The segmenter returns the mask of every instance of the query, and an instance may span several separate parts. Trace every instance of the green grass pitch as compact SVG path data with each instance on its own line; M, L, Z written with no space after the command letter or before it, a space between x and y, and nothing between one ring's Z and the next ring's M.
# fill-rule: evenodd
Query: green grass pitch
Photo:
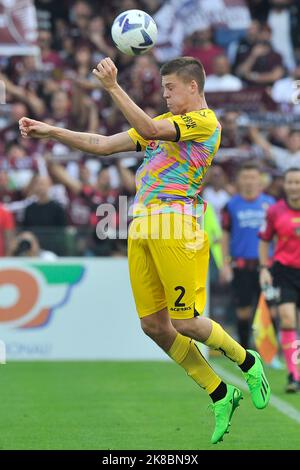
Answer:
M300 449L300 424L270 406L265 410L255 410L247 393L234 417L230 432L220 444L213 446L210 442L214 422L212 413L207 409L210 401L206 394L193 383L177 365L167 362L12 362L0 367L0 449L120 449L171 450L234 449ZM267 369L273 393L300 411L300 394L291 396L284 394L285 372ZM221 357L215 363L241 378L238 368Z

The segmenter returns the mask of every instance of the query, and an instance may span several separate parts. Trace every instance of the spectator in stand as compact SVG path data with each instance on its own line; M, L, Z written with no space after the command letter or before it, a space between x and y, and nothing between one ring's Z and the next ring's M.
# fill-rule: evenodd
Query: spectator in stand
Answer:
M19 86L28 90L34 91L36 94L39 85L42 81L47 79L50 73L42 67L40 61L34 56L22 56L20 57L14 57L11 62L11 66L8 70L8 76L13 83Z
M222 133L222 148L236 148L244 146L249 146L250 140L249 142L248 133L243 130L239 125L239 120L240 114L236 111L228 111L221 117Z
M93 14L91 4L83 0L77 0L73 5L70 10L70 20L72 24L71 32L71 36L74 38L77 43L84 39L88 39L90 33L89 29L91 18L92 20Z
M259 38L259 34L261 26L258 20L253 20L247 30L246 36L237 43L232 43L229 49L228 53L230 58L233 65L233 71L235 72L237 67L247 58L252 48Z
M29 108L22 102L16 101L10 105L10 112L6 124L0 131L0 155L3 156L5 155L6 147L10 142L15 142L19 141L19 136L17 131L18 127L18 122L24 112L29 112ZM30 147L34 139L28 139L24 145L25 146ZM34 143L33 146L36 147L36 143Z
M199 60L203 65L207 75L213 74L213 64L215 57L219 56L224 54L224 49L219 46L215 45L212 38L212 32L211 28L206 28L195 32L190 36L185 39L184 45L183 56L191 56Z
M272 31L271 43L274 50L280 54L283 59L284 65L290 70L294 69L295 65L295 56L294 47L300 49L300 35L299 31L300 27L300 9L299 2L292 0L270 0L270 7L267 19L267 23L271 27Z
M35 257L47 261L54 261L58 258L53 252L41 249L39 242L36 236L31 232L20 232L16 238L12 240L9 256Z
M32 196L32 189L34 185L35 175L31 180L28 185L20 189L16 189L14 182L11 177L11 171L0 169L0 201L4 204L6 209L13 214L17 223L23 219L23 212L26 207L35 201L35 196Z
M91 73L91 68L93 64L92 53L91 47L87 44L83 44L79 45L75 53L74 58L73 70L74 78L77 84L81 86L85 91L91 91L95 89L99 89L99 84Z
M247 0L248 6L250 10L251 16L253 18L261 22L265 22L266 21L269 9L269 0Z
M65 255L65 228L67 223L66 212L60 204L50 198L49 194L52 183L49 177L43 176L37 176L34 184L33 193L36 197L36 201L27 207L26 208L24 213L23 228L32 231L37 237L42 248L53 252L59 255Z
M216 215L219 222L221 221L221 213L224 207L227 203L231 197L229 193L226 189L226 176L224 171L220 165L213 165L210 170L206 183L208 183L203 192L203 196L206 201L211 204L214 210Z
M10 202L14 200L14 196L13 195L15 191L15 187L13 182L8 171L2 168L0 168L0 201L5 204Z
M12 215L5 207L1 202L0 205L0 256L2 257L8 255L10 250L10 245L14 235L15 223Z
M237 77L231 74L231 69L229 61L226 55L219 55L214 58L213 63L213 74L207 76L205 84L205 92L219 92L240 91L243 87L242 81Z
M221 146L215 158L215 162L221 165L225 171L231 183L234 182L236 172L241 163L241 159L249 160L249 158L256 158L255 148L248 136L248 127L239 125L240 115L237 111L228 111L221 117L220 121L222 126L222 135Z
M89 39L94 49L96 46L97 50L97 56L94 61L95 62L106 56L110 56L113 60L117 53L117 50L109 44L105 36L105 24L104 19L100 16L96 16L90 21L89 28Z
M250 130L250 134L252 138L254 143L260 147L264 152L266 159L275 163L277 168L283 172L292 167L300 167L300 130L290 130L289 134L287 139L285 148L273 145L269 141L257 128L252 127Z
M39 146L35 140L36 139L28 139L21 141L17 132L17 124L23 111L29 112L29 108L23 103L18 101L9 105L10 109L9 117L6 124L0 132L0 167L6 169L10 169L10 161L8 165L8 157L7 153L11 145L12 147L19 145L25 152L28 157L25 165L24 162L20 162L20 167L26 167L30 166L30 168L34 168L34 155L36 150ZM28 165L30 159L31 163Z
M62 127L66 127L74 120L74 116L71 113L71 105L72 105L70 97L67 92L62 89L59 89L53 93L52 96L49 113L47 117L54 123Z
M49 29L54 32L57 25L58 20L66 17L68 12L68 8L70 3L69 1L55 0L35 0L34 4L36 8L38 24L39 29Z
M284 124L283 125L275 126L268 129L268 140L272 145L284 148L286 147L286 142L289 137L290 132L290 128L288 125ZM251 137L251 132L249 133L250 137Z
M116 210L116 219L112 221L112 225L118 229L119 216L118 212L119 196L122 194L132 195L135 191L134 175L131 171L122 166L120 159L116 161L118 171L120 180L119 188L112 189L110 173L107 167L102 167L98 175L96 186L95 188L90 184L85 185L86 178L79 180L72 178L64 168L63 166L53 162L53 160L49 160L48 165L50 173L56 180L65 185L73 196L82 203L85 203L85 208L89 208L90 212L88 221L89 225L95 228L100 220L96 213L97 209L100 204L112 204ZM96 256L108 256L117 251L117 246L115 240L107 238L101 240L98 238L95 229L87 242L88 254ZM77 218L77 227L79 226ZM86 230L83 231L86 235ZM81 225L82 228L86 228ZM82 246L81 240L80 245Z
M75 188L71 187L70 184L66 184L65 186L67 190L69 198L68 217L69 224L77 228L77 230L83 234L83 236L89 233L89 230L92 213L91 201L83 194L77 192ZM82 188L86 188L92 186L90 170L86 164L82 164L79 168L79 174L78 181L82 184ZM51 173L54 176L56 172L54 168L51 166L51 162L48 163ZM54 180L60 181L61 174ZM81 254L85 250L81 250Z
M236 68L236 74L245 81L247 85L252 86L263 87L272 86L275 82L283 77L285 73L285 69L283 65L282 58L279 54L272 49L271 42L271 29L265 24L261 29L258 39L253 46L250 52L243 62Z
M80 45L75 54L75 61L76 67L75 74L73 70L71 105L73 117L77 120L77 125L78 129L96 133L99 127L99 119L96 101L99 102L102 96L102 93L99 89L99 84L90 72L92 65L92 55L90 47L86 45Z
M45 107L43 102L37 95L36 91L27 87L21 85L17 85L10 80L6 75L0 73L0 80L5 83L6 94L11 97L11 100L14 101L23 102L36 117L41 117L45 111Z
M58 125L63 128L68 127L71 125L79 130L85 130L91 126L94 130L93 123L98 123L96 116L95 104L90 102L89 97L79 95L78 97L75 90L75 97L73 102L68 93L62 89L57 89L51 96L51 103L49 113L44 120L52 125ZM47 151L51 152L54 156L70 155L70 150L63 144L50 141L47 139L40 143L40 153L44 154ZM87 113L87 100L90 105L90 111L89 116ZM86 119L90 119L87 124ZM84 103L84 106L79 106Z
M239 341L245 348L249 347L253 309L256 305L259 296L258 247L259 243L258 232L264 221L267 208L274 203L274 199L261 191L262 186L260 168L254 163L246 163L239 169L238 178L238 194L232 197L223 210L223 234L222 245L224 265L221 275L222 282L232 282L233 293L236 310L236 318Z
M275 170L273 170L269 171L268 169L268 175L272 176L271 177L269 184L265 187L265 192L271 196L276 200L282 199L284 196L284 188L283 190L284 179L281 171Z
M146 56L137 57L130 71L130 81L128 85L128 93L132 96L136 103L144 108L148 106L152 107L156 107L159 105L161 98L161 81L158 67L154 59L151 55L144 55Z
M51 71L57 68L62 68L63 64L61 59L58 53L52 49L53 37L51 31L46 29L41 29L38 33L38 45L40 49L41 53L41 58L43 69L47 71Z
M89 96L88 96L82 91L81 86L74 86L73 93L71 96L65 90L59 89L53 93L51 101L51 111L47 118L47 122L63 127L67 127L72 124L78 130L82 131L87 130L91 132L96 132L98 128L99 124L98 114L96 105Z
M300 114L300 62L292 71L289 76L275 82L272 88L272 97L274 101L280 104L283 112L289 110L294 113Z
M16 141L17 142L10 142L6 147L5 155L1 163L2 167L10 172L10 177L16 189L20 189L21 190L28 185L37 170L37 160L33 157L31 155L27 155L26 149L20 144Z
M238 112L234 111L229 111L224 114L224 116L220 119L222 127L222 143L221 148L217 154L216 161L222 165L230 179L235 177L235 170L240 166L242 158L249 160L249 158L257 158L257 152L249 136L248 126L244 126L240 125L240 116Z

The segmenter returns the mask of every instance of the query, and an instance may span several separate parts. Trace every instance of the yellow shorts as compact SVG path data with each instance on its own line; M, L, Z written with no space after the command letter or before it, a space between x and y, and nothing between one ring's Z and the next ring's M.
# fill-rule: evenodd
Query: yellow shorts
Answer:
M128 240L128 258L131 284L138 314L140 318L150 315L166 307L172 319L187 319L201 314L204 310L206 299L206 283L209 259L209 244L207 235L199 226L193 217L174 214L160 214L135 218L130 225Z

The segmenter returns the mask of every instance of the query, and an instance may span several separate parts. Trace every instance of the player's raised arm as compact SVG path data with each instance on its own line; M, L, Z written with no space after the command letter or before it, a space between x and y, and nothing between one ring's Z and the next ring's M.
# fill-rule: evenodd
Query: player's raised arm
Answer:
M19 122L19 126L22 137L45 138L51 138L71 147L90 153L98 155L108 155L119 152L128 151L132 151L136 149L135 145L127 132L118 133L111 136L104 136L96 134L80 132L77 132L53 126L43 122L34 120L26 117L22 117Z
M171 141L176 139L176 129L172 123L166 119L158 121L154 120L149 116L137 105L134 102L120 86L117 81L117 73L118 71L114 63L109 57L101 61L93 71L93 74L98 78L101 83L103 88L109 93L117 106L121 111L131 126L146 140L167 140Z

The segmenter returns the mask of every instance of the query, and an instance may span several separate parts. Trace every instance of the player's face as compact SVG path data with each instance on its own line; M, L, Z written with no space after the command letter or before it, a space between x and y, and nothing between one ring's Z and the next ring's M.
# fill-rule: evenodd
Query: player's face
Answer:
M287 146L289 151L293 153L298 152L300 149L300 133L298 132L294 132L289 135L288 142Z
M300 168L299 171L291 172L290 172L285 175L284 184L284 189L289 200L299 200L300 198Z
M260 192L262 188L262 184L260 174L256 169L247 169L241 171L238 177L238 181L239 191L242 196L253 198L257 197Z
M99 173L97 181L98 189L101 191L109 191L111 187L110 182L110 175L108 170L106 168Z
M35 195L37 195L40 199L48 197L49 191L51 186L51 182L49 178L45 176L45 177L40 176L35 180L34 191Z
M9 185L9 178L7 172L3 170L1 170L0 173L0 189L8 189Z
M188 105L191 99L191 89L190 84L185 82L179 77L175 74L170 74L162 77L163 97L166 101L168 109L173 115L183 114L187 111Z

